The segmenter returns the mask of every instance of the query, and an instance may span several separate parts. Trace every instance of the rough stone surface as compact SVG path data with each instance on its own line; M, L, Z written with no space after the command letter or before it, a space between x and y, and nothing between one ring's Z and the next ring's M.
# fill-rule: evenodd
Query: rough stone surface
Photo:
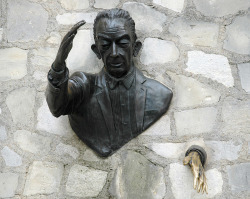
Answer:
M32 3L26 0L8 0L7 17L8 17L7 24L7 37L8 41L12 42L19 41L23 41L25 42L33 40L37 40L45 34L46 32L47 25L48 15L47 11L40 5L36 3Z
M3 28L0 28L0 42L1 42L3 38L2 39L3 33Z
M243 64L238 64L239 74L241 82L242 87L246 92L250 93L250 77L249 79L250 75L250 63L245 63Z
M158 135L169 135L171 134L170 123L170 119L168 115L165 115L161 117L154 125L150 126L151 127L147 129L142 135L153 135L151 136Z
M163 13L157 11L150 7L145 5L145 4L133 2L128 2L124 4L123 5L123 9L127 10L131 15L131 16L134 20L136 25L136 29L145 33L149 33L154 30L157 30L161 32L163 29L162 27L165 22L166 22L167 18ZM145 20L145 16L147 16L147 20Z
M82 20L85 20L87 24L88 23L94 23L94 20L97 14L96 12L93 12L89 13L65 13L61 15L57 15L56 17L56 21L57 19L58 24L65 25L73 25Z
M51 32L49 37L46 41L51 44L60 44L62 39L60 34L56 32Z
M73 42L73 47L68 57L67 62L66 62L68 67L71 72L78 71L82 71L90 73L95 73L99 72L100 68L98 67L98 63L97 58L93 51L91 50L91 46L94 42L92 31L88 30L79 30Z
M60 0L62 7L68 10L78 10L85 9L89 7L89 1L87 0L69 0L71 1L65 0Z
M208 194L206 194L202 195L201 193L197 193L197 191L193 189L193 175L189 167L178 163L174 163L170 164L169 176L172 183L171 189L175 199L183 199L183 196L185 196L185 199L201 199L212 198L218 195L222 192L223 181L221 173L216 169L212 169L205 172L205 174L207 178L208 190Z
M189 72L196 74L200 74L205 77L209 78L223 84L228 87L232 87L234 84L234 80L232 76L231 69L227 58L221 55L211 54L207 54L201 51L189 51L188 54L188 61L186 64L188 67L185 69Z
M184 5L185 0L153 0L153 3L157 4L172 10L176 12L182 12Z
M47 79L47 73L45 72L39 71L35 71L33 75L33 77L37 80L45 82L49 81Z
M0 49L0 66L1 64L0 71L0 81L5 81L14 79L14 80L23 78L27 73L27 66L26 68L27 60L27 55L28 51L17 48L13 47L15 48L12 48Z
M229 179L229 185L231 186L231 190L235 192L248 191L249 193L250 181L249 183L250 175L250 163L243 163L241 164L237 164L232 166L228 166L227 169L227 171Z
M144 41L143 47L140 59L142 63L146 65L153 64L164 64L170 62L175 62L179 57L179 51L178 49L173 42L164 40L162 40L155 38L146 38Z
M94 150L87 149L84 154L83 157L83 159L87 161L91 161L95 162L96 161L100 161L101 159L97 154L92 151Z
M239 1L231 0L194 0L194 3L196 7L196 9L206 16L213 16L220 17L231 14L236 14L238 11L243 10L247 10L249 6L250 8L250 4L249 0L237 0Z
M165 182L162 167L156 166L149 162L146 158L139 154L134 152L129 151L122 154L122 161L121 165L117 168L115 176L112 182L109 190L112 196L118 199L126 198L147 199L160 199L164 197L166 189L165 188Z
M223 48L230 51L241 54L250 54L250 28L245 24L250 24L250 13L249 15L241 17L237 17L233 22L232 24L227 27L226 34L227 36L224 42ZM250 5L250 0L249 2L249 7Z
M97 8L110 9L116 7L120 2L120 0L111 0L107 1L99 0L95 0L95 2L94 7Z
M43 67L46 73L51 66L55 58L57 53L57 49L56 48L52 48L46 47L45 48L41 48L33 50L32 49L32 54L34 55L31 59L31 61L32 65L37 66Z
M70 171L66 185L66 189L67 195L71 196L82 197L97 197L100 192L105 184L107 176L107 172L99 170L92 169L85 166L78 165L74 165L70 170Z
M77 159L80 154L78 150L76 150L78 149L70 145L66 145L66 144L61 143L57 145L56 148L55 152L59 155L61 156L66 155L68 155L75 159Z
M54 117L49 110L48 106L46 101L44 99L42 106L38 109L37 116L38 123L37 124L37 130L42 131L43 131L57 135L64 136L72 136L73 132L70 126L67 116L62 116L59 118Z
M7 139L7 135L5 126L1 126L0 124L0 141L3 141Z
M17 90L15 90L8 95L6 99L6 103L11 113L14 123L18 124L27 125L33 123L34 119L34 114L35 96L36 94L35 89L26 87L24 87Z
M6 145L1 151L1 153L6 165L12 167L17 167L22 165L22 158L15 152L8 147Z
M175 83L175 91L174 100L178 108L179 107L186 107L197 106L213 104L217 103L220 99L220 93L217 91L203 84L192 78L183 76L184 75L176 75L172 73L168 73L174 81Z
M48 162L34 161L32 165L30 166L28 176L25 184L24 193L22 193L26 196L29 196L37 194L49 194L54 193L59 191L59 188L61 180L63 173L63 165L58 163L52 162Z
M248 142L248 154L250 154L250 142Z
M179 112L175 112L174 116L175 118L177 134L179 136L196 134L207 133L212 131L215 124L217 112L216 108L208 107L206 108L200 108L189 110L181 111Z
M193 46L195 45L200 46L208 46L215 47L217 44L218 37L219 31L219 27L217 24L206 22L197 21L193 21L183 18L177 18L177 19L173 21L169 28L169 30L171 33L180 37L180 42L186 44Z
M223 160L227 160L232 161L238 159L239 155L239 151L240 152L242 148L242 144L234 144L234 142L232 141L227 142L223 141L206 141L206 146L211 149L212 153L210 156L210 157L212 161Z
M227 134L236 133L244 133L250 134L250 100L244 101L231 98L229 98L223 103L222 110L222 119L224 123L223 124L223 132Z
M14 133L14 140L21 149L35 154L46 154L50 151L51 147L50 148L51 140L52 139L36 134L37 133L32 133L28 131L24 130L19 130Z
M9 173L0 173L0 198L4 198L13 197L17 188L18 184L18 178L19 178L18 174L7 172Z

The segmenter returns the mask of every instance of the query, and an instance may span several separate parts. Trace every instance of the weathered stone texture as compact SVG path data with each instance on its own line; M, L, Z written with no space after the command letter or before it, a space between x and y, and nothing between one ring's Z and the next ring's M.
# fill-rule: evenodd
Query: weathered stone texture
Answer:
M68 155L75 159L77 159L77 158L80 154L78 150L76 150L78 149L70 145L62 144L64 143L59 143L56 147L56 148L55 152L59 155L61 156Z
M97 8L109 9L114 8L120 3L120 0L111 0L107 1L99 0L95 0L95 2L94 7Z
M231 187L231 189L233 192L250 191L249 186L250 188L250 180L249 182L250 176L250 163L240 163L242 164L237 164L232 166L228 166L227 169L228 176L229 180L229 184Z
M215 124L217 114L217 110L216 109L211 107L206 107L208 108L201 108L176 112L175 111L174 118L175 116L177 135L179 136L196 134L207 133L212 131Z
M11 113L12 118L15 124L19 124L26 125L33 124L34 120L34 111L35 99L36 93L34 88L33 88L24 87L17 90L15 90L10 93L9 94L6 99L6 103Z
M17 188L18 184L18 178L19 178L18 174L7 172L9 173L0 173L0 198L6 198L13 197Z
M136 29L141 31L145 33L149 33L154 30L157 30L161 32L163 29L162 27L165 22L166 22L167 18L164 14L157 11L150 7L145 5L145 4L133 2L128 2L123 5L123 9L127 10L130 14L131 16L134 20L136 25ZM146 15L146 19L145 21L145 17Z
M227 134L245 133L250 134L250 100L248 100L244 101L231 98L228 98L223 104L222 108L223 132Z
M234 84L234 80L232 76L231 69L227 58L221 55L211 54L207 54L201 51L189 51L188 54L188 61L186 64L188 67L185 69L189 72L196 74L200 74L205 77L209 78L223 84L228 87L232 87Z
M76 10L85 9L89 7L89 0L69 0L71 1L65 0L60 0L60 2L63 8L67 9L68 10Z
M85 20L87 24L88 23L94 23L94 20L97 14L96 12L93 12L89 13L65 13L61 15L57 15L56 17L56 21L57 19L58 24L65 25L73 25L82 20Z
M52 140L50 138L39 135L35 133L32 133L28 131L24 130L19 130L14 133L14 140L20 148L31 153L38 154L47 154L50 150L51 149L50 145Z
M82 197L97 197L98 195L101 191L106 182L107 174L107 172L99 170L92 169L85 166L77 165L73 165L70 170L70 171L66 185L66 191L67 195L71 196Z
M60 34L56 32L51 32L49 37L46 41L51 44L60 44L62 39Z
M7 139L7 135L5 126L1 126L0 124L0 141L3 141Z
M180 37L180 42L186 44L193 46L195 45L200 46L206 46L215 47L217 44L218 37L219 31L219 26L216 24L207 22L197 21L193 21L183 18L177 18L177 19L173 21L169 28L169 30L171 33Z
M143 47L140 59L142 63L146 65L153 64L164 64L170 62L175 62L179 57L179 51L177 47L175 46L174 42L163 40L162 40L155 38L147 38L144 40Z
M0 43L2 41L3 37L3 28L0 28Z
M222 193L223 180L222 177L221 173L216 169L212 169L205 172L205 174L207 178L208 190L208 194L206 194L202 195L201 193L197 193L197 191L193 189L193 175L189 167L178 163L173 163L171 164L170 165L169 176L172 183L171 189L175 199L183 199L183 196L185 196L185 199L202 199L213 198L218 195Z
M36 3L32 3L26 0L8 0L7 5L8 5L7 10L7 39L12 42L19 41L17 42L23 41L25 42L33 40L37 40L45 34L46 32L47 25L48 15L47 11L40 5Z
M160 166L156 166L149 162L146 158L139 154L131 151L129 151L122 154L122 164L117 168L115 176L111 184L109 191L111 195L118 199L126 198L147 199L160 199L164 197L166 189L165 188L165 183L164 179L163 170Z
M238 1L232 0L194 0L194 3L196 7L196 9L206 16L213 16L220 17L231 14L236 14L238 11L243 10L247 10L249 6L250 8L250 4L249 0L236 0Z
M0 81L14 80L23 78L27 73L27 66L26 68L27 60L27 55L28 51L17 48L8 48L4 49L0 49Z
M239 74L241 82L242 87L246 92L250 93L250 63L246 63L242 64L238 64Z
M87 149L84 154L82 158L87 161L91 161L95 162L96 161L100 161L101 159L93 150Z
M217 91L203 84L192 78L183 76L184 75L176 75L172 73L168 73L174 81L175 83L175 92L173 101L176 103L177 107L188 107L205 105L214 104L218 102L220 98L220 93Z
M185 0L153 0L153 3L157 4L172 10L176 12L182 12L184 5Z
M48 71L50 68L55 58L56 58L57 50L58 49L54 48L44 47L46 48L41 48L33 50L32 51L33 57L32 55L31 61L32 65L37 66L41 66L39 67L44 68L45 71Z
M25 184L24 193L22 193L26 196L29 196L37 194L49 194L54 193L59 191L59 188L61 180L63 173L63 165L58 163L52 162L46 162L36 161L30 166L28 176Z
M47 73L45 72L39 71L35 71L33 75L34 79L45 82L49 81L47 79Z
M170 119L168 115L165 115L163 116L153 125L148 128L142 135L152 135L150 136L159 135L169 135L171 134L170 123Z
M15 152L8 147L6 146L1 150L1 154L4 160L6 165L12 167L17 167L22 165L22 158Z
M237 17L233 22L233 23L228 26L226 30L226 38L224 41L224 43L223 48L230 51L240 54L250 54L250 29L248 24L250 24L250 13L249 15L240 17ZM249 2L249 7L250 5L250 0Z

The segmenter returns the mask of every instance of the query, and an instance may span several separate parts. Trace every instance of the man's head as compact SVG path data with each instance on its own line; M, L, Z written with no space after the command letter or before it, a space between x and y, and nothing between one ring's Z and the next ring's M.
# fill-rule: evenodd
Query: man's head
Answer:
M96 18L94 24L94 35L95 43L91 47L99 59L103 60L105 68L109 74L117 78L125 76L132 66L132 57L137 55L142 45L140 41L136 41L137 37L135 33L135 24L133 20L127 11L120 9L111 9L99 13Z

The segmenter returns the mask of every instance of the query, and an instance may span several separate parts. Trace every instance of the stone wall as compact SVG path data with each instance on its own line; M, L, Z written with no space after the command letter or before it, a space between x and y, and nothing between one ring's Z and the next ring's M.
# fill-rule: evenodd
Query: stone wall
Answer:
M0 164L0 198L86 198L149 199L173 198L177 199L230 198L250 198L250 0L244 0L117 0L0 0ZM103 64L97 60L90 47L93 42L92 30L94 18L99 11L114 7L123 8L130 12L135 21L138 37L143 43L143 47L135 62L145 75L163 83L173 90L174 96L170 109L155 125L120 149L117 153L106 159L99 158L86 145L81 142L70 128L67 117L54 118L49 111L44 96L47 82L46 75L55 56L62 38L72 25L84 18L87 23L79 30L74 42L74 46L67 61L70 72L81 70L88 72L98 72ZM190 168L181 164L185 151L193 143L203 146L208 154L206 173L208 180L208 195L197 194L192 187L192 174Z

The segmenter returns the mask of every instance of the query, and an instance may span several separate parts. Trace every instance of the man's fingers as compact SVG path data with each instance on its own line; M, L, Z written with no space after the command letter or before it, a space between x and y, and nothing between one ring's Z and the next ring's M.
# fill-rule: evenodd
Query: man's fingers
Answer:
M63 44L62 47L64 49L66 49L73 40L75 36L75 34L73 34L69 37L68 38Z
M195 175L194 180L193 186L195 190L197 186L197 181L198 179Z
M83 25L86 23L83 19L82 21L81 21L74 25L71 29L66 35L68 37L69 37L73 34L76 34L78 29Z
M186 165L188 164L191 159L191 157L190 156L186 156L183 161L183 164Z

